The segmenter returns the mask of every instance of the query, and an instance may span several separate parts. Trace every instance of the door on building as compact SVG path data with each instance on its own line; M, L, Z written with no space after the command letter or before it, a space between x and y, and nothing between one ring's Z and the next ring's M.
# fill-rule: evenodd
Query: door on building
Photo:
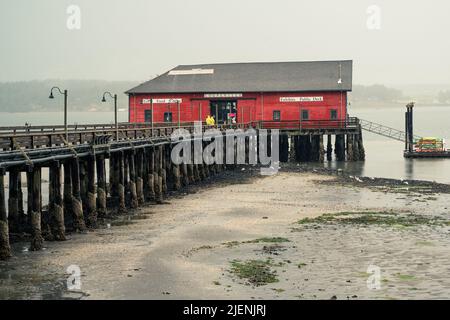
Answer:
M238 104L238 108L237 117L238 123L250 123L250 122L255 120L255 108L256 100L250 99L252 100L239 100Z
M210 115L214 117L217 124L233 123L233 116L236 121L237 113L237 100L216 100L214 101L210 101Z
M145 110L144 113L144 119L145 117L144 121L147 123L153 122L152 121L152 114L151 110Z

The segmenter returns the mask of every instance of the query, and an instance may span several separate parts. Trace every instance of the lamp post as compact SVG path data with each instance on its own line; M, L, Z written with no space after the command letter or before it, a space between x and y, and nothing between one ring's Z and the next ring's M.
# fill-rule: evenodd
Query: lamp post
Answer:
M69 142L68 137L67 118L67 103L68 91L66 90L62 91L59 87L55 86L56 87L52 87L50 92L49 99L54 99L53 90L56 89L57 89L60 94L64 96L64 124L65 138L67 145Z
M108 95L112 98L114 99L114 116L115 126L116 136L116 140L119 140L118 120L118 116L117 101L117 94L112 95L110 92L107 91L103 93L102 102L106 102L106 95Z

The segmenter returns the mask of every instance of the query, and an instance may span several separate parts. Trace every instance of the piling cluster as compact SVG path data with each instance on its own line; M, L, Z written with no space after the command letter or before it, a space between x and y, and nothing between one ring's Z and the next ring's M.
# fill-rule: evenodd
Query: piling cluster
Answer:
M0 259L4 260L11 256L10 239L16 236L28 236L30 240L30 250L35 251L43 249L44 241L65 241L67 232L82 232L99 227L99 220L125 214L148 203L161 204L168 192L206 179L228 168L234 168L235 166L209 162L194 163L193 159L195 151L191 149L191 159L185 163L177 164L171 161L171 153L174 146L169 140L145 147L134 148L101 154L93 153L87 156L79 157L75 156L67 160L43 162L38 165L14 167L0 170ZM42 186L48 182L49 205L44 206L42 199ZM7 171L9 178L9 199L5 198L5 179ZM25 202L22 190L22 176L26 177L27 198ZM43 169L48 169L48 181L42 180ZM225 157L225 145L223 145L224 150L219 153ZM233 150L237 149L235 138ZM246 149L248 153L248 139Z
M65 147L75 152L71 157L49 157L44 161L33 163L26 161L20 164L0 168L0 259L11 257L10 238L26 236L30 238L30 251L42 250L45 241L64 241L68 232L84 232L98 227L101 221L117 215L122 215L148 203L161 204L169 191L175 191L185 186L201 181L226 169L235 168L236 164L255 164L262 163L260 156L272 157L274 143L278 143L279 151L278 159L282 162L293 161L304 162L308 161L321 162L332 159L332 135L327 135L327 142L325 147L323 134L296 135L286 131L275 138L269 134L262 135L257 131L255 136L237 135L232 138L230 148L228 136L225 143L217 144L208 158L200 155L200 163L196 157L195 143L189 143L189 159L181 163L172 162L172 150L177 144L168 139L157 142L134 144L129 140L129 148L109 148L103 152L90 151L78 155L70 145ZM360 130L352 133L335 135L334 141L336 161L353 161L364 160L365 154ZM43 205L43 183L48 183L48 205ZM216 138L211 138L209 142L200 141L203 150L214 144ZM5 179L8 172L8 200L5 196ZM42 179L43 169L48 170L48 181ZM267 139L268 144L260 144L259 139ZM22 188L22 184L26 184L26 199ZM244 155L239 159L239 154Z
M321 134L306 134L299 135L286 133L280 136L280 162L287 162L290 160L298 162L321 162L333 160L333 137L334 139L334 150L335 160L340 161L365 161L365 151L362 136L361 129L355 133L341 134L332 135L330 134L326 135L326 147L324 143L325 135Z

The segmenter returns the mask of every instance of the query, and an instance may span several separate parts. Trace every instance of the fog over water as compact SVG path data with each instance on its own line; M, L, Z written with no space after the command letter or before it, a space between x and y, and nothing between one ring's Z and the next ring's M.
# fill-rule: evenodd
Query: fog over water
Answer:
M37 79L93 79L145 81L179 64L260 61L285 61L354 59L354 84L430 84L449 83L448 74L450 67L450 42L443 39L450 29L450 2L443 0L424 1L352 0L340 1L322 0L308 1L286 0L191 0L129 0L55 0L0 0L0 81L19 81Z

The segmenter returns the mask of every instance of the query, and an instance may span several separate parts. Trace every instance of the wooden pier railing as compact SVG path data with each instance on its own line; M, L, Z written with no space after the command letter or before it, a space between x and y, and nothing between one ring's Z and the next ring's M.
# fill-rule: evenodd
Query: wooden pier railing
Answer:
M68 126L68 141L65 141L65 129L63 125L25 126L20 126L0 127L0 152L9 150L28 149L69 145L94 144L100 139L104 142L111 141L106 138L115 139L116 133L116 127L112 124L87 124L85 125L72 125ZM214 126L220 130L224 130L232 128L239 128L244 129L249 128L291 130L302 130L306 132L310 130L327 130L329 134L335 131L350 131L358 128L359 122L357 118L349 118L345 120L314 120L292 121L256 121L236 124L220 125ZM118 127L118 141L123 140L165 137L169 136L177 129L183 129L193 132L194 128L194 122L186 122L178 125L171 123L120 123ZM203 124L202 126L203 130L212 128Z

